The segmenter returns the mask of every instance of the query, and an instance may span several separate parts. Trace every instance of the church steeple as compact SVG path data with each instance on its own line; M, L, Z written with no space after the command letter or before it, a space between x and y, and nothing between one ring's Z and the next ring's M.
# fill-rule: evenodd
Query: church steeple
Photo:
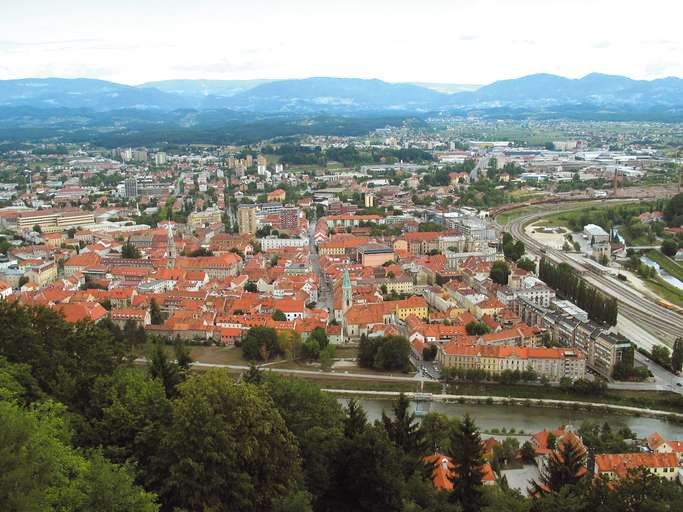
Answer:
M170 221L167 224L167 257L168 259L167 264L167 268L171 269L175 267L176 253L176 247L173 234L173 227Z
M344 315L351 307L353 302L353 293L348 268L344 268L343 276L342 289L342 311Z

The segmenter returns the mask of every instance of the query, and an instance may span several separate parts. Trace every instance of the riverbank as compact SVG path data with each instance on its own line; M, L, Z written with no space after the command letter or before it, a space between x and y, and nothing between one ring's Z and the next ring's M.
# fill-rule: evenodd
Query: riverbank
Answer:
M662 419L679 424L683 424L683 413L646 408L571 400L535 399L527 399L497 396L448 394L433 394L429 397L429 401L458 404L516 407L539 407L557 409L569 409L596 413L601 414L607 413L637 417L645 417ZM347 398L364 398L394 400L402 393L395 391L383 391L336 389L323 388L323 391ZM412 392L404 392L409 399L413 400L420 394Z

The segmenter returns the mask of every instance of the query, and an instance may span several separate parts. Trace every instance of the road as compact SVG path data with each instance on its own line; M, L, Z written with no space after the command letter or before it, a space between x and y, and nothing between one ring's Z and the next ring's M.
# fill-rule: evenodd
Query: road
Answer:
M309 248L310 260L312 271L318 275L319 277L320 286L318 292L318 298L317 305L318 307L327 309L332 317L333 313L333 296L330 288L321 270L320 264L320 260L314 238L316 222L315 216L309 222L308 236L309 238Z

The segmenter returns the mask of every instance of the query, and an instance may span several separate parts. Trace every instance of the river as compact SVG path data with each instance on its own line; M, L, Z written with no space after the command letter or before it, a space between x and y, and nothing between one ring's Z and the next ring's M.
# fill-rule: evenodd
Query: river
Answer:
M641 256L641 261L647 265L654 268L662 279L681 290L683 290L683 282L671 275L665 270L656 262L652 260L646 256Z
M626 425L640 437L645 437L656 430L666 438L683 439L683 426L662 419L604 414L597 415L591 412L568 409L542 408L544 407L471 405L454 403L431 402L430 411L444 414L450 417L461 417L468 412L483 432L505 428L509 430L513 428L518 432L522 431L528 434L569 424L578 428L583 421L590 420L609 423L613 430ZM380 418L383 410L390 414L392 404L391 400L358 399L359 403L363 406L370 422ZM347 403L342 398L341 403Z

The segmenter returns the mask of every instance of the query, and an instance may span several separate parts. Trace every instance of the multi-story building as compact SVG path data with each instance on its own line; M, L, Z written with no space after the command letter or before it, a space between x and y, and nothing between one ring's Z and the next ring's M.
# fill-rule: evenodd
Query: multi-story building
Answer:
M132 159L133 161L142 162L147 162L148 158L148 153L146 150L142 149L132 150Z
M394 260L394 251L389 247L378 244L366 244L357 248L357 260L365 267L379 267L386 263Z
M193 212L188 215L187 224L192 230L210 224L221 223L221 211L213 207L206 210L198 212Z
M166 164L167 160L167 154L164 152L159 152L154 155L155 166L161 166Z
M615 480L620 480L628 477L629 471L644 468L653 475L668 480L675 480L678 476L678 472L680 468L678 458L675 453L625 453L621 454L599 454L595 455L595 476L603 476Z
M45 232L63 231L70 228L95 223L94 213L76 209L47 209L36 211L20 213L17 217L17 231L22 232L30 231L36 225L40 226L41 230Z
M409 298L396 302L396 315L401 321L412 315L422 319L428 319L428 305L425 299L421 296L411 296Z
M36 265L32 265L28 267L25 276L33 283L40 287L43 287L58 278L58 269L57 265L53 260Z
M558 341L562 346L576 348L585 354L588 367L592 370L607 378L611 377L615 366L623 360L630 359L629 364L632 364L633 354L633 347L627 339L620 335L609 332L599 325L587 319L586 313L579 308L571 306L564 301L553 300L551 306L556 309L549 309L521 297L515 301L515 311L520 318L529 325L534 325L547 330L550 334L553 340Z
M124 193L126 198L133 198L138 196L138 183L136 177L130 177L125 179L124 184Z
M282 208L280 212L280 225L281 229L288 230L297 230L299 227L299 208L287 206Z
M257 229L256 214L256 205L240 205L238 208L237 217L239 233L244 234L244 233L255 234Z
M544 377L552 382L557 382L564 378L574 380L584 378L586 373L586 359L582 353L574 350L558 348L539 348L504 346L466 346L459 343L453 342L439 348L438 361L444 368L451 367L461 369L477 369L486 371L496 376L506 370L515 370L524 371L530 369L534 370L539 377Z
M262 251L265 251L284 248L287 247L304 247L308 246L309 242L307 238L286 238L288 239L273 237L267 237L256 240L261 244Z

